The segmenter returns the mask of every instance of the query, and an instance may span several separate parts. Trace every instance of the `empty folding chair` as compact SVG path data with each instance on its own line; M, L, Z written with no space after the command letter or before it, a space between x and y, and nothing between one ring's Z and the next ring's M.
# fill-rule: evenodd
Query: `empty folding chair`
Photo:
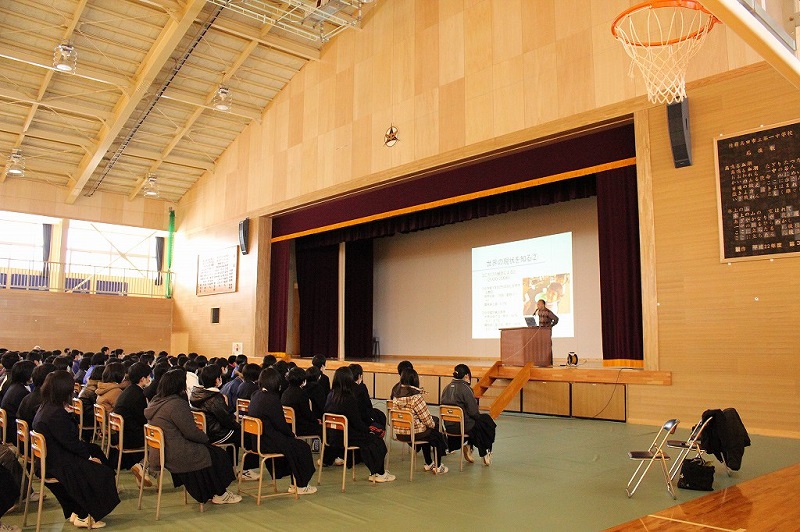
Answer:
M679 453L675 459L670 469L670 478L674 480L675 477L680 470L683 460L687 457L690 452L695 452L697 457L701 457L704 451L700 448L700 438L703 431L712 418L710 417L703 421L702 419L693 428L688 440L667 440L667 447L680 449Z
M666 460L669 460L669 456L665 454L664 449L667 439L675 430L680 421L676 419L672 419L665 422L654 438L648 450L644 451L629 451L629 458L640 462L626 487L627 497L631 498L654 462L659 461L669 493L674 500L676 497L669 470L666 464ZM643 467L645 469L639 474Z

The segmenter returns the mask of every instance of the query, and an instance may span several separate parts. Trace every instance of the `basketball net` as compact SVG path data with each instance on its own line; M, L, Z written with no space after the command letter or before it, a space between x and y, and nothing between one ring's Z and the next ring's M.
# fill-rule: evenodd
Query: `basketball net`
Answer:
M633 77L634 67L638 68L645 80L649 101L655 104L661 103L668 104L682 101L686 96L685 84L688 62L698 51L712 27L719 21L698 2L687 0L652 0L637 5L620 14L612 25L612 34L621 43L631 60L629 75Z

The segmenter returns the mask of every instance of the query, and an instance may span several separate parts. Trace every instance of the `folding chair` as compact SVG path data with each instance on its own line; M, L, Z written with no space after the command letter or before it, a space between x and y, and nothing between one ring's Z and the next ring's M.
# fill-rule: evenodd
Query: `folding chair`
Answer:
M250 400L246 399L236 399L236 416L237 422L241 422L242 416L247 415L249 410Z
M159 520L160 514L160 506L162 493L164 473L165 469L164 465L165 461L165 437L162 429L153 425L147 424L144 426L145 448L145 455L143 465L145 473L148 471L149 463L149 449L153 449L157 451L159 455L159 466L158 485L156 515L156 520ZM144 484L143 482L139 485L138 510L142 510L142 503ZM184 486L184 504L188 504L187 490ZM204 512L204 503L199 503L200 513Z
M279 496L291 495L291 492L283 493L278 493L277 484L277 480L275 476L275 459L285 457L280 453L261 453L261 440L263 433L263 424L261 419L243 415L241 423L241 470L244 470L245 459L248 454L252 454L259 457L259 471L258 490L256 495L250 492L244 491L245 494L255 497L257 501L257 505L260 505L262 498L268 498ZM262 495L263 481L265 470L264 466L267 459L272 461L272 478L273 494L269 495ZM255 450L248 449L246 445L246 435L252 435L252 440ZM292 476L292 484L294 487L295 500L299 498L296 481ZM237 493L242 495L241 482L241 476L238 476Z
M45 484L57 483L58 479L46 477L46 461L47 451L45 439L43 435L32 430L29 433L32 460L31 467L33 471L35 461L39 460L40 472L39 491L40 495L38 505L36 531L39 532L41 528L41 520L44 496L44 488ZM23 517L23 527L27 526L27 518L32 491L33 479L34 474L29 474L26 501ZM93 528L93 519L89 514L88 519L89 530Z
M669 494L676 500L675 491L666 462L670 457L664 453L664 448L667 439L675 430L679 423L679 419L673 419L666 421L654 438L648 450L644 451L629 451L629 457L630 459L639 461L639 465L630 479L626 487L626 491L628 498L632 497L641 482L655 461L660 463ZM631 490L631 486L642 468L646 463L646 466Z
M94 435L95 428L94 425L91 427L84 427L84 404L82 400L78 398L72 398L72 404L73 412L78 418L79 439L84 440L85 432L90 431L90 429Z
M690 452L694 451L697 457L701 457L704 452L700 446L700 437L703 431L712 418L708 417L704 422L701 420L694 427L687 440L670 440L666 441L667 447L680 449L679 453L672 465L669 472L671 480L673 480L681 468L683 461Z
M464 427L464 415L463 411L460 407L451 405L440 405L440 432L447 437L459 437L461 441L459 449L461 451L467 445ZM456 424L460 427L458 432L449 432L446 427L446 423ZM460 471L463 471L464 463L464 454L460 451Z
M124 419L120 414L114 413L108 413L108 452L113 448L118 451L118 457L116 471L116 485L119 489L119 480L121 469L122 454L139 453L147 452L145 447L130 449L124 449ZM118 436L116 445L112 441L112 437L115 432Z
M291 429L297 439L303 440L309 443L310 446L314 439L320 439L320 436L314 435L298 435L296 430L295 413L293 407L283 406L284 417L285 417L287 423L291 425Z
M106 448L107 426L107 413L105 407L96 403L93 407L94 419L94 428L92 437L92 441L96 441L99 433L100 439L100 446L104 451Z
M229 449L232 454L232 459L234 474L237 475L236 467L238 463L238 452L235 445L232 443L212 443L216 446L225 449ZM207 423L205 413L201 411L193 411L192 412L196 426L200 430L205 433L207 432Z
M6 444L6 430L8 426L8 417L7 413L5 409L0 408L0 444Z
M415 436L413 419L413 415L410 410L398 409L395 408L390 410L390 430L392 439L403 443L410 444L411 451L410 470L410 476L409 480L413 482L413 474L416 463L417 445L429 444L429 440L417 440ZM406 437L406 433L397 433L398 429L409 432L409 442L399 439L398 434ZM434 466L437 462L436 451L434 448ZM389 455L387 451L387 464Z
M23 473L19 497L20 503L23 499L24 493L24 489L26 485L26 478L28 478L33 474L32 469L32 458L30 455L30 443L29 428L27 422L18 418L16 421L17 447L23 468Z
M331 445L328 442L328 430L337 430L342 432L345 464L342 468L342 492L345 492L346 473L348 452L352 452L352 473L353 481L356 482L355 467L355 452L360 447L349 445L348 429L349 427L347 417L343 415L328 413L323 414L322 433L322 444L320 448L319 471L317 485L321 484L321 477L324 466L324 452L326 448ZM375 481L373 477L373 485Z

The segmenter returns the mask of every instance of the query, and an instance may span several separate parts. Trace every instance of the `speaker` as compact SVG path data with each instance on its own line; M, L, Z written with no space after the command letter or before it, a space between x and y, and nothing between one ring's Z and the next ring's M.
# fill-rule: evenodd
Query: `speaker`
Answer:
M248 254L249 248L248 249L249 235L249 218L246 218L239 223L239 242L242 255Z
M211 322L212 324L216 324L220 323L220 308L218 307L212 307L211 310Z
M692 165L691 148L691 140L689 124L689 119L688 98L684 98L681 102L678 102L667 105L667 116L670 140L672 149L674 164L675 168L679 168Z

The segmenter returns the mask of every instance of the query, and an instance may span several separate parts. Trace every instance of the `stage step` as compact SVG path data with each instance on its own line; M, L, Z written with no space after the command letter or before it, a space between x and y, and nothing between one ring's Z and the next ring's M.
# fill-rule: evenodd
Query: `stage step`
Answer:
M490 405L481 404L478 408L489 412L490 416L494 419L498 417L529 380L532 368L532 363L528 363L517 371L513 378L493 401ZM501 364L497 361L473 388L476 398L484 397L486 391L499 379Z

